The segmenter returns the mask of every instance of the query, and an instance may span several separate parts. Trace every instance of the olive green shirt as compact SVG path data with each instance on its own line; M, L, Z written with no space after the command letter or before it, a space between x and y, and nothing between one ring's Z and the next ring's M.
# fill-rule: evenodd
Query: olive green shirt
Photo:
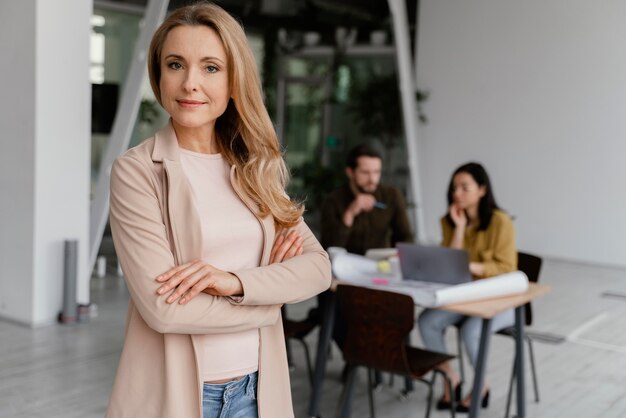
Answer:
M470 262L479 262L484 264L484 277L489 277L517 270L517 252L515 240L515 230L511 219L507 214L500 210L495 210L489 225L486 230L479 230L475 227L467 227L465 230L463 248L468 251ZM441 224L443 236L442 245L448 247L452 241L454 229L447 221L444 215L441 219Z

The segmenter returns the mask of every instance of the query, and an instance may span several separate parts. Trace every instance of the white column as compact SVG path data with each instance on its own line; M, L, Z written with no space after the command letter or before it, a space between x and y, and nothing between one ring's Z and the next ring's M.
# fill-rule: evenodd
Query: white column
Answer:
M423 218L423 205L420 181L420 174L418 164L418 145L417 122L418 118L415 95L416 91L414 77L415 73L411 61L411 55L409 37L409 30L405 0L387 0L391 12L395 43L400 93L408 158L412 194L414 206L413 208L417 241L422 242L426 240L425 228Z
M52 323L61 309L63 284L63 243L66 238L79 240L78 278L87 278L78 282L77 296L79 303L89 302L88 243L89 227L90 131L91 98L89 76L89 41L92 0L23 0L19 2L0 2L0 53L5 62L0 83L3 99L0 103L0 125L3 129L0 144L0 291L0 316L33 326Z

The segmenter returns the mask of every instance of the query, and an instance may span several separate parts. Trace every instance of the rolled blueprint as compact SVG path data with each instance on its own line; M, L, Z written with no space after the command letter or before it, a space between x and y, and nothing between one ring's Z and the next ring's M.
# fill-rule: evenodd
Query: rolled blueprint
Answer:
M522 271L516 271L488 278L477 280L467 283L457 285L437 287L435 286L424 286L423 282L413 281L404 281L397 283L392 283L384 287L389 290L410 295L416 304L426 307L436 307L449 304L470 302L480 300L520 294L526 292L528 288L528 278Z

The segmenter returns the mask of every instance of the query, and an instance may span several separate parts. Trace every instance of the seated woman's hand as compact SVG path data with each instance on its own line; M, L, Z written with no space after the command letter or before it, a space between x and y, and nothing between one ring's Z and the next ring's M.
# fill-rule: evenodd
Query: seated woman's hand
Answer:
M464 228L467 224L467 218L466 214L464 210L459 204L453 203L449 208L449 213L452 220L457 228Z
M168 292L172 291L166 299L166 303L173 303L178 300L180 304L184 304L188 302L201 292L216 296L235 296L243 294L243 288L241 282L238 277L233 274L218 269L211 265L200 260L194 260L194 261L178 266L158 276L155 281L163 284L157 290L158 295L165 296Z
M270 264L282 262L294 257L302 254L303 250L302 246L303 242L302 237L294 230L282 230L277 234L270 254L270 258L269 262Z

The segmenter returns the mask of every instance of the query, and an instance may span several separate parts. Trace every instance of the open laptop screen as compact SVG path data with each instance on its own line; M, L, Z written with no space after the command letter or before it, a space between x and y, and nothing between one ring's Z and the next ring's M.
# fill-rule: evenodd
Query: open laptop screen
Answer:
M425 246L417 244L399 243L396 246L398 253L402 275L404 280L415 280L433 282L447 284L458 284L471 281L472 277L469 271L469 264L467 251L437 246Z

